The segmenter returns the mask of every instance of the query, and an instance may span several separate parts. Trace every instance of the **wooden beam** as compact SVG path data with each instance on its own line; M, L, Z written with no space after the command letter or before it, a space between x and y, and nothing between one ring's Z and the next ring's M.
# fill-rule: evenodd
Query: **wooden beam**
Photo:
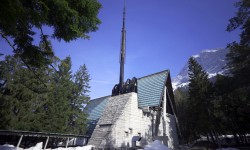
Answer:
M49 139L49 135L46 140L45 147L44 145L44 150L46 149Z
M68 137L66 143L66 149L68 147L69 139Z
M21 135L18 142L17 147L19 147L21 143L23 136L24 135Z

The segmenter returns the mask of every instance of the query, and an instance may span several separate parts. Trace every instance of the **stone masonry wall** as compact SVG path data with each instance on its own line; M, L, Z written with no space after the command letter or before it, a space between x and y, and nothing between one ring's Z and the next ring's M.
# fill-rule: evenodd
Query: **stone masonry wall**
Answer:
M101 117L98 122L96 127L87 145L93 145L99 148L126 147L134 147L132 140L134 136L141 136L140 146L143 147L148 144L152 142L152 114L143 112L142 109L138 109L138 99L136 93L129 93L120 95L109 98L107 105ZM177 137L174 120L173 116L169 115L167 116L165 133L169 140L168 139L167 145L171 148L175 148L175 142ZM159 127L158 136L164 137L163 120L161 116Z
M143 146L147 144L152 141L152 134L151 117L149 113L143 113L141 109L138 108L138 103L137 94L135 93L128 93L130 94L126 94L127 99L127 103L125 107L124 108L123 112L118 119L114 125L113 132L113 136L116 140L115 141L115 147L132 147L132 138L135 136L141 136L141 146Z
M97 147L132 147L132 137L140 135L142 138L141 143L142 147L152 140L152 136L151 117L149 113L143 113L141 109L138 109L138 99L136 93L129 93L121 95L118 96L110 97L108 101L107 105L101 117L98 122L96 127L87 145L94 145Z

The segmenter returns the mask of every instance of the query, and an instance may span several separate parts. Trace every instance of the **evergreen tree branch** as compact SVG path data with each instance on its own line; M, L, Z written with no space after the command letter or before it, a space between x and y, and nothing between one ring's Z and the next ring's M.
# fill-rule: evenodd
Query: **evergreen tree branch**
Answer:
M47 86L40 78L36 73L26 62L22 57L23 56L17 55L20 56L21 59L25 65L36 77L46 88ZM9 40L7 37L8 36L5 36L1 31L0 33L3 39L7 40L6 41L13 50L13 51L17 51L16 50L14 46Z
M46 50L47 49L50 49L48 40L47 39L47 35L44 34L42 27L39 27L41 33L42 39L45 45ZM53 68L57 74L58 73L60 75L62 74L50 63L49 62L49 66Z
M23 62L25 65L25 67L26 65L28 69L32 71L32 72L39 81L46 87L48 86L43 82L45 81L42 81L42 80L36 73L26 62L22 57L20 57Z
M10 45L12 49L15 50L16 50L14 46L9 40L6 35L3 35L5 34L0 31L1 37L6 40L6 41L9 45L9 47Z

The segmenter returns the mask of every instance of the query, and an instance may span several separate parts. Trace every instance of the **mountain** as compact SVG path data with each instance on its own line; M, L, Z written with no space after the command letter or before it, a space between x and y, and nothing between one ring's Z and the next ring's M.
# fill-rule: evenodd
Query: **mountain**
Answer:
M194 57L197 61L203 68L208 74L210 79L218 74L222 74L222 75L227 73L227 69L225 69L226 61L226 54L230 51L227 49L213 49L209 50L205 50L201 51L201 53L197 55L193 55L192 57ZM186 88L189 83L188 70L188 62L187 62L178 75L172 81L172 85L174 90L180 87L185 88Z

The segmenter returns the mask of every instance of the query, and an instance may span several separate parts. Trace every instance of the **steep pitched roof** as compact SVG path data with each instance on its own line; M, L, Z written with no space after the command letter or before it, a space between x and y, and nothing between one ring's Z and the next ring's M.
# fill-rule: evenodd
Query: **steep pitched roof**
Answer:
M99 119L100 118L107 103L108 101L108 97L110 96L107 96L103 97L91 100L84 109L84 110L88 115L88 125L87 129L88 127L86 134L87 135L91 136Z
M140 78L137 80L138 86L138 103L139 107L144 107L159 106L161 101L164 88L169 72L170 71L166 70L164 71L147 76Z
M100 117L107 103L107 100L109 96L104 96L106 97L103 97L91 100L87 106L86 106L84 110L85 110L85 111L88 115L88 119L91 120L98 120Z
M162 98L164 87L168 78L170 77L169 72L169 70L165 70L160 72L143 77L139 78L138 78L137 82L138 90L138 106L141 107L146 107L159 106ZM86 112L89 116L88 117L89 120L93 121L93 120L97 121L101 116L102 113L107 103L107 101L110 96L105 96L107 97L103 97L92 100L90 102L85 108Z
M138 77L137 83L138 105L141 109L143 107L147 107L160 106L164 90L165 84L167 87L168 94L167 101L167 112L171 114L174 114L175 109L175 105L172 87L171 83L171 79L169 70L165 70L160 72L143 77L139 78ZM88 115L88 129L86 135L87 135L91 136L93 132L98 121L102 114L110 96L106 96L104 97L103 97L91 100L84 110Z

